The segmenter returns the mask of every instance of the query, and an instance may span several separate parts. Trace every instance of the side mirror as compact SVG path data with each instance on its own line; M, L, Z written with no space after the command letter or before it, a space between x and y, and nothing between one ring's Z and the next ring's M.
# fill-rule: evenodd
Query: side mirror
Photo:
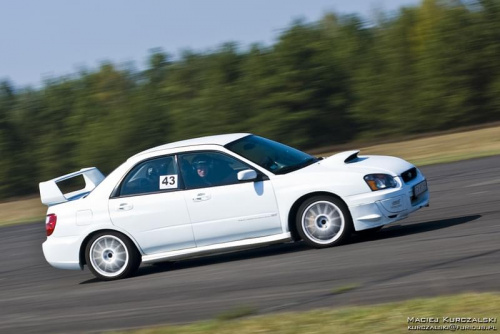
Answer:
M257 172L254 170L250 169L246 169L239 172L238 171L237 177L239 181L243 181L254 180L257 178Z

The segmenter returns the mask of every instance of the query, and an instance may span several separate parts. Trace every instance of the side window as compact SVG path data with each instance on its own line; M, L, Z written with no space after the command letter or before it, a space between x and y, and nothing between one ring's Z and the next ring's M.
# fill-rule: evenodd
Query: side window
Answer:
M135 166L123 180L120 190L120 196L128 195L143 194L179 188L179 179L177 165L173 156L168 156L142 162Z
M206 187L234 184L238 183L237 174L239 171L252 168L238 160L224 154L212 152L198 152L196 153L183 154L179 156L179 162L185 185L187 189L201 188Z

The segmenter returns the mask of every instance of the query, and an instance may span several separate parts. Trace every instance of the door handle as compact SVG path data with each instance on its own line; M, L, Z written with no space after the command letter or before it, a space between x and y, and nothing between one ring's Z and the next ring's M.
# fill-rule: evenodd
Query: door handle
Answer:
M128 203L121 203L118 208L118 210L125 211L131 210L133 207L133 205Z
M212 197L209 195L204 193L200 193L196 195L193 199L194 202L197 202L209 200Z

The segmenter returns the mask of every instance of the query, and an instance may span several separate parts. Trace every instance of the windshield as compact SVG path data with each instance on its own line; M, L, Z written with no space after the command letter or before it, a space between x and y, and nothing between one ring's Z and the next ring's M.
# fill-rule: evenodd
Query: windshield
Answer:
M285 174L300 169L318 161L318 159L298 150L277 142L254 135L250 135L225 145L226 148L251 161L271 172L275 174Z

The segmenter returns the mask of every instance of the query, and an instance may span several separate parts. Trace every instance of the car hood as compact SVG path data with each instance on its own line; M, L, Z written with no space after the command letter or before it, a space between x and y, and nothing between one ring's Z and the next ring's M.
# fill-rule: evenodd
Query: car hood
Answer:
M383 173L395 176L399 175L409 169L415 167L411 163L399 158L388 156L369 155L365 156L358 156L359 150L355 150L338 153L300 170L306 172L330 172L334 170L345 172L356 172L364 174L373 173Z

